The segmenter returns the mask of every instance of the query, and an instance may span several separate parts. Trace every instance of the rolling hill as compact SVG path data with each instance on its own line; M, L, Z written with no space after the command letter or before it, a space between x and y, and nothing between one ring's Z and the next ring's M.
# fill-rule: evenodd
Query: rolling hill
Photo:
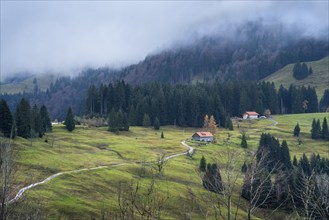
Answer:
M293 76L293 69L294 63L287 65L281 69L270 75L263 80L273 82L278 89L282 84L287 89L291 83L298 86L308 86L315 87L319 100L323 96L324 90L329 88L329 56L328 56L316 61L306 62L307 66L311 66L313 70L313 74L309 75L309 76L302 80L296 80Z
M54 83L57 78L55 75L51 74L46 74L44 75L29 75L26 77L21 79L17 77L12 78L12 79L1 84L0 94L6 93L10 94L21 93L25 92L26 93L33 92L34 90L35 85L34 83L34 79L36 79L36 86L37 84L39 90L42 91L46 91L49 87L51 83Z

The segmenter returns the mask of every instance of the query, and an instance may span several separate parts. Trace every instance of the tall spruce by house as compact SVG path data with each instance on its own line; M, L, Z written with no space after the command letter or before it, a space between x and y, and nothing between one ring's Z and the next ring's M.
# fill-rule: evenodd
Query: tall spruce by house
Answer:
M16 107L15 118L17 130L17 136L19 136L25 138L29 138L31 135L31 108L29 103L26 99L22 98L18 105Z
M323 120L322 127L322 136L321 134L322 139L327 140L325 141L329 141L329 137L328 124L326 116Z
M72 111L71 107L69 107L67 113L65 121L64 125L65 124L67 130L71 132L72 131L76 128L75 127L74 115Z
M9 138L10 137L15 135L14 130L14 120L10 110L5 100L1 100L0 103L0 134L1 132L4 136Z
M300 128L299 123L297 123L294 129L294 136L297 137L300 135Z

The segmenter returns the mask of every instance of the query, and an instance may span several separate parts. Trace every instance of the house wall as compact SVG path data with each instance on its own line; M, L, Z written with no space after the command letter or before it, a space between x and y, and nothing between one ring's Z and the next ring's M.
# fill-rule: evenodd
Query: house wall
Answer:
M259 117L256 115L250 115L249 118L252 119L257 119Z

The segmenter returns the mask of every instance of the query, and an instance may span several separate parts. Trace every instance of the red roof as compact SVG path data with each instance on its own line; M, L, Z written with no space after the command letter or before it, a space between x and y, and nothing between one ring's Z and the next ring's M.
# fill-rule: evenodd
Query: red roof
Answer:
M212 137L214 135L210 132L195 132L201 137L210 137L208 136Z
M260 115L256 112L252 111L246 111L245 114L252 115Z

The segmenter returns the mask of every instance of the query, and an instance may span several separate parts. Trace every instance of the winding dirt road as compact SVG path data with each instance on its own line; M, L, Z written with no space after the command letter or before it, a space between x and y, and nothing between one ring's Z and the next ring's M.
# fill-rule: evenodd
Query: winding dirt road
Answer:
M130 164L136 164L134 163L121 163L119 164L114 164L105 166L101 166L90 168L86 168L69 171L60 172L52 175L40 182L34 183L20 189L16 195L13 199L9 200L8 204L11 204L17 202L23 195L26 191L39 185L45 184L56 177L60 176L64 174L76 173L84 171L89 171L106 168L122 166ZM175 154L167 157L163 160L168 160L175 157L189 154L190 155L193 153L194 149L194 148L188 145L187 145L185 141L183 141L180 143L188 148L188 151L184 152L185 153Z

